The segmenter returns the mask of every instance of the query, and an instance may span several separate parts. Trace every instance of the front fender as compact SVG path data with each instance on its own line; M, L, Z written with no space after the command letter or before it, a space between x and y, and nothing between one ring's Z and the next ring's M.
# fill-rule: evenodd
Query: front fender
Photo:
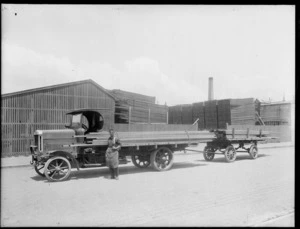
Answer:
M53 157L56 156L61 156L67 158L67 159L72 161L72 163L76 165L77 170L79 170L79 165L76 159L71 153L63 151L51 151L53 152L49 152L49 156Z

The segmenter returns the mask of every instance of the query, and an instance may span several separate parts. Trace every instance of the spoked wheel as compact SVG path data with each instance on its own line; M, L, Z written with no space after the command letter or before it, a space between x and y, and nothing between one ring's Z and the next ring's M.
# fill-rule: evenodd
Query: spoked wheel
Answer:
M258 150L257 146L253 144L253 146L252 144L248 151L249 154L252 159L256 159L258 156Z
M227 162L231 162L235 161L236 157L236 152L235 148L231 145L227 147L224 154L225 155L225 159Z
M166 147L160 147L160 148L152 152L150 158L152 167L156 170L159 171L164 171L169 169L172 167L174 160L173 152L168 148Z
M38 175L39 175L43 177L45 177L44 171L45 165L46 164L36 164L35 163L34 168Z
M213 160L215 155L214 152L210 147L206 146L205 146L203 154L205 160L207 161L211 161Z
M45 173L44 171L46 178L50 181L61 181L66 180L69 176L71 172L71 165L69 161L64 157L57 156L59 157L55 157L51 158L46 162L45 167Z
M150 161L150 154L146 155L141 155L141 154L139 155L132 155L131 158L134 165L139 168L146 168L151 164Z

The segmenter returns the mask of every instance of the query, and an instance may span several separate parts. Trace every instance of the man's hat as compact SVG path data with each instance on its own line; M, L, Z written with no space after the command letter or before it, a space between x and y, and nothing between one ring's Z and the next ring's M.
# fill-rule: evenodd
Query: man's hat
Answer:
M112 130L114 130L114 128L111 124L109 127L109 131Z

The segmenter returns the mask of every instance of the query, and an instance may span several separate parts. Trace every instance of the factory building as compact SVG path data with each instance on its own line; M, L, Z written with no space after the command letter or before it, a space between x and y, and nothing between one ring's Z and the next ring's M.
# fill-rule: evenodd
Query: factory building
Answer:
M292 103L289 101L290 102L284 101L280 102L261 103L260 110L260 115L265 125L291 125L291 121Z

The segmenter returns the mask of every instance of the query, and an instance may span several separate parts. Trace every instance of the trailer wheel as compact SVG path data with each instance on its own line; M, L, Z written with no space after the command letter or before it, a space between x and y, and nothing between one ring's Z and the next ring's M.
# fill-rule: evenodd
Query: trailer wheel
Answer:
M256 159L258 156L258 150L257 146L253 144L253 146L252 144L248 151L249 154L252 159Z
M211 149L211 148L207 146L205 146L204 150L202 151L204 151L203 155L205 160L207 161L211 161L213 160L215 155L213 150L213 153Z
M35 163L34 168L38 175L43 176L41 177L45 177L44 170L45 164L36 164Z
M235 161L236 157L236 152L235 148L231 145L227 147L224 154L225 155L225 159L227 162L231 162Z
M71 172L71 165L69 161L64 157L59 156L51 158L46 162L45 167L45 175L48 180L51 181L57 182L58 181L62 181L66 180L69 176Z
M135 154L131 156L132 161L135 166L139 168L146 168L151 164L150 159L150 154L146 155L144 155L138 154L140 155Z
M152 152L150 158L152 167L156 170L159 171L165 171L171 168L173 164L174 160L174 156L172 151L169 148L165 147L160 147L160 148Z

